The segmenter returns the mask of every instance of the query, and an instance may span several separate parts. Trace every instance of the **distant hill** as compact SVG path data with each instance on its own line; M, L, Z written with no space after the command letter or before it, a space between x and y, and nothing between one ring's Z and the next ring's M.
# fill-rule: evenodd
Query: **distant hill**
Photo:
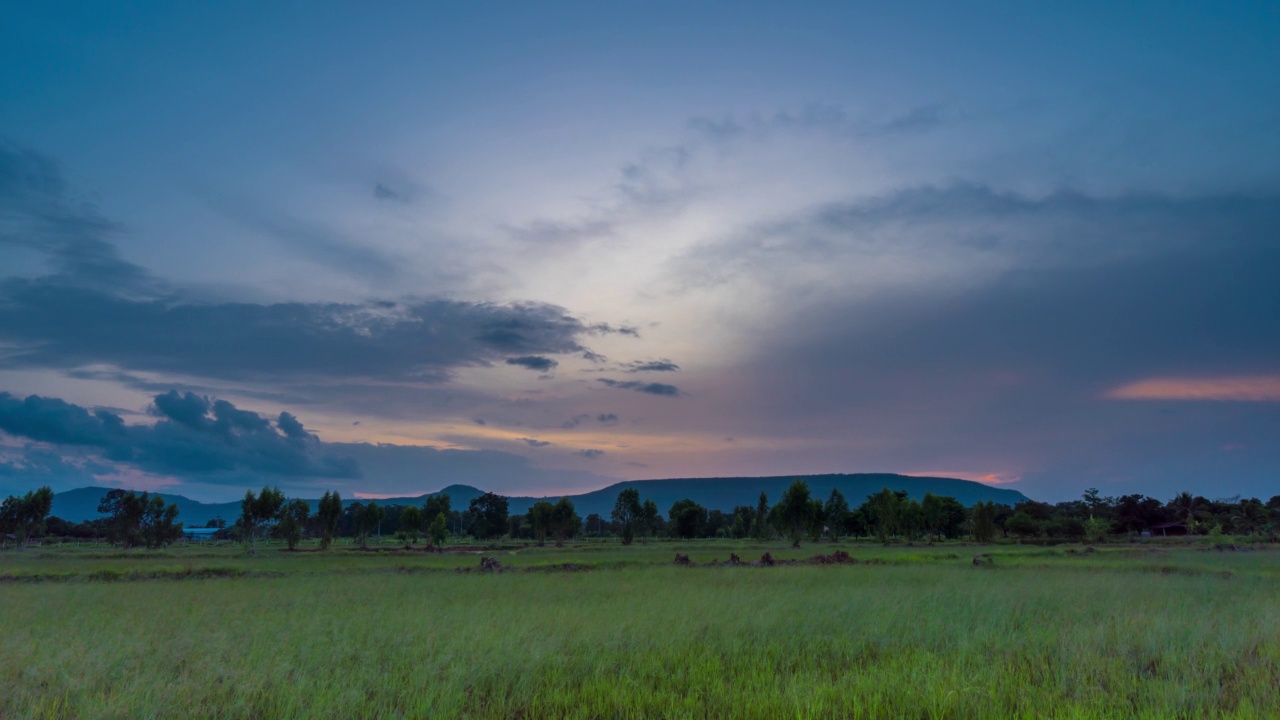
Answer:
M953 478L907 476L894 474L830 474L809 476L699 478L625 481L583 494L570 496L581 518L596 513L608 518L620 490L635 487L644 499L653 499L663 514L678 500L689 498L710 509L730 511L737 505L755 505L761 492L766 493L772 505L794 479L807 481L814 497L825 500L834 488L838 488L852 507L857 507L870 495L885 487L905 491L913 498L920 499L928 492L954 497L966 506L989 500L1012 506L1028 498L1020 492ZM55 494L52 515L74 522L98 519L97 504L111 488L87 487ZM240 502L202 503L180 495L161 493L165 500L179 505L179 520L190 526L202 525L217 517L233 523L240 513ZM464 508L484 491L468 485L451 485L439 491L418 496L380 499L376 502L385 505L422 505L429 496L448 492L454 508ZM509 497L509 509L512 514L524 514L533 503L543 499L556 500L552 498L526 497ZM318 505L318 499L310 499L313 510ZM357 500L348 497L344 504L349 505Z

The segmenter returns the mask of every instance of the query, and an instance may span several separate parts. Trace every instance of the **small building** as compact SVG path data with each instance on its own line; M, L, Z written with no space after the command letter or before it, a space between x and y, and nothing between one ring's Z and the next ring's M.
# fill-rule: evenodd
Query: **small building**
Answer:
M185 539L195 541L203 541L213 539L215 534L225 529L223 528L190 528L184 527L183 531Z
M1164 523L1151 526L1150 530L1151 536L1184 536L1189 534L1189 529L1185 523L1175 522L1170 523Z

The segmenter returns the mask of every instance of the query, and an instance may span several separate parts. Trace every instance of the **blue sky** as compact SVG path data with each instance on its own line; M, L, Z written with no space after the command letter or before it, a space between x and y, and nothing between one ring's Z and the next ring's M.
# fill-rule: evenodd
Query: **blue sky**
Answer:
M505 492L552 493L597 486L615 478L876 471L946 474L1008 484L1035 497L1060 500L1082 492L1273 496L1280 449L1280 294L1271 278L1280 261L1280 18L1274 4L795 4L738 2L611 4L216 4L34 4L7 13L0 41L0 217L0 490L106 484L160 487L218 500L269 481L294 492L418 493L460 481Z

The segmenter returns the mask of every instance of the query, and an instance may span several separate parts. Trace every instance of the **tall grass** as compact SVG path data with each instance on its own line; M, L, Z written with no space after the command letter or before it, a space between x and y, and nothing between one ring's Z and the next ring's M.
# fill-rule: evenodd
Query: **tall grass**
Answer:
M600 547L530 549L501 557L512 565L599 560L595 572L490 573L396 572L397 563L446 570L476 557L289 556L262 560L267 568L292 567L282 574L172 581L96 582L81 573L70 582L11 582L0 587L6 615L0 630L0 717L436 718L441 717L897 717L920 718L1277 717L1280 713L1280 611L1271 552L1225 555L1180 551L1149 558L1113 552L1101 560L1010 549L991 570L974 568L956 548L867 550L893 563L831 567L669 567L671 547L643 548ZM698 562L729 555L721 546L691 544ZM214 554L186 562L225 566L228 558ZM119 559L67 559L76 563L119 563ZM1179 572L1132 572L1165 564Z

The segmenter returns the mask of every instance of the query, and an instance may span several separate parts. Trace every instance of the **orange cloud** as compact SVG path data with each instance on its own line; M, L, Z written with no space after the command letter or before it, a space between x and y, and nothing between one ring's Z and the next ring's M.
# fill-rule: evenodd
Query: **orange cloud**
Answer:
M1280 375L1265 376L1243 376L1208 378L1152 378L1127 384L1107 392L1105 396L1112 399L1135 400L1182 400L1272 402L1280 401Z
M1021 479L1020 475L1009 473L981 473L958 471L919 471L917 472L905 472L904 475L918 477L936 477L953 478L973 481L989 485L998 485L1014 483Z

